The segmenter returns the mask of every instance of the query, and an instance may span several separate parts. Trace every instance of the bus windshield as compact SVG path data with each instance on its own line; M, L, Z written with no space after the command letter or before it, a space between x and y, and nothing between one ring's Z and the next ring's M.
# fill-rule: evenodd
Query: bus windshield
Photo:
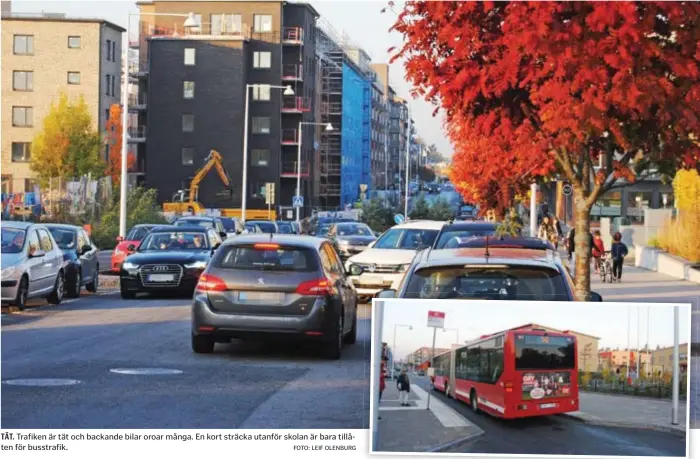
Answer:
M516 334L515 339L516 362L515 365L516 370L570 370L575 368L575 341L573 337L559 336L558 337L538 335Z

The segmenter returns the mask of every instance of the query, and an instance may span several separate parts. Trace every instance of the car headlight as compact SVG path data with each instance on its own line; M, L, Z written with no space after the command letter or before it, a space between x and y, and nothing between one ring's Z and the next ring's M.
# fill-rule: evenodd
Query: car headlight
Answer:
M349 245L349 241L347 240L341 240L343 239L339 240L338 239L337 244L340 246L347 246Z
M122 264L122 268L126 270L131 270L138 269L139 267L139 265L129 262L125 262Z
M185 268L192 269L205 269L207 265L207 261L197 261L189 264L185 264Z
M6 279L11 277L15 274L16 270L16 268L12 266L6 268L1 271L1 275L2 279Z
M411 265L412 264L404 264L399 266L398 272L404 272L408 270Z

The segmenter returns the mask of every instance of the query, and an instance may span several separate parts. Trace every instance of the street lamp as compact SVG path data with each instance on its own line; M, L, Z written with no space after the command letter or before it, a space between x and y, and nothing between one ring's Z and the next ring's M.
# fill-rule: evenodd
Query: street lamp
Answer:
M407 102L407 110L408 124L406 146L406 167L405 190L404 217L405 220L408 220L408 210L409 188L410 158L410 146L412 126L411 114L410 107Z
M186 18L183 24L185 28L195 27L199 25L194 13L183 14L169 13L138 13L129 11L127 15L126 28L127 51L126 56L127 62L126 66L127 70L124 74L124 85L122 95L122 140L121 155L120 194L120 221L119 234L122 238L126 237L127 225L127 214L128 160L128 99L129 77L128 67L129 55L130 21L132 16L136 15L153 16L184 17Z
M250 89L264 87L278 89L284 89L283 95L288 96L293 96L295 93L291 86L281 86L261 84L247 84L245 91L244 127L243 150L243 162L242 185L241 212L241 220L244 225L246 221L247 193L248 158L248 127L249 101Z
M459 336L459 329L453 328L443 328L442 330L443 332L452 331L456 332L456 343L460 343Z
M302 141L303 136L301 134L302 126L307 125L326 126L324 131L329 132L334 130L334 129L331 123L305 122L299 122L298 133L299 139L298 143L297 162L297 178L296 195L301 197L301 192L300 188L301 184L301 163ZM300 219L300 207L296 207L296 222L299 223ZM289 95L286 90L284 95Z
M393 345L393 353L396 353L396 342L397 328L400 327L404 327L410 329L408 330L412 330L412 326L410 325L399 324L395 324L394 328ZM394 378L395 366L392 361L391 376L392 381Z

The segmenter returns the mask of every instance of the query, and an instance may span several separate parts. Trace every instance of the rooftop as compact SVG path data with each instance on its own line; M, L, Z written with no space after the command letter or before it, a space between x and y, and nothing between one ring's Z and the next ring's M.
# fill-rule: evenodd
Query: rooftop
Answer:
M40 13L11 13L2 15L2 21L10 20L11 21L34 21L55 22L78 23L86 23L103 24L111 28L124 33L126 29L109 21L99 18L77 17L71 17L61 13L42 12Z

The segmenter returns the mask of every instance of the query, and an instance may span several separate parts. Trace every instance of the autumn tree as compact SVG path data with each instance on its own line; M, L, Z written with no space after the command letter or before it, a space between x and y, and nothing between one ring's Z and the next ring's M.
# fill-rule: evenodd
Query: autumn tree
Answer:
M454 149L452 179L483 199L494 187L507 189L507 195L520 194L528 183L540 176L559 174L574 187L576 242L576 295L581 301L590 298L590 265L588 243L590 209L602 194L614 188L638 181L656 172L671 174L677 168L698 168L700 148L690 140L700 131L700 46L700 6L699 2L515 2L407 1L392 28L404 36L404 43L392 59L402 59L415 97L421 96L443 109Z
M112 183L116 184L120 184L122 146L122 112L121 105L117 104L113 104L110 108L109 113L109 117L106 124L106 140L109 150L107 166L107 173L112 179ZM127 155L127 170L132 170L136 161L135 155L130 152Z
M90 173L94 178L103 175L104 163L100 157L102 144L99 132L95 128L87 104L82 96L74 101L69 100L65 94L61 94L57 102L52 103L49 112L43 121L42 130L33 138L30 167L42 184L46 185L51 178L67 180L77 179Z

